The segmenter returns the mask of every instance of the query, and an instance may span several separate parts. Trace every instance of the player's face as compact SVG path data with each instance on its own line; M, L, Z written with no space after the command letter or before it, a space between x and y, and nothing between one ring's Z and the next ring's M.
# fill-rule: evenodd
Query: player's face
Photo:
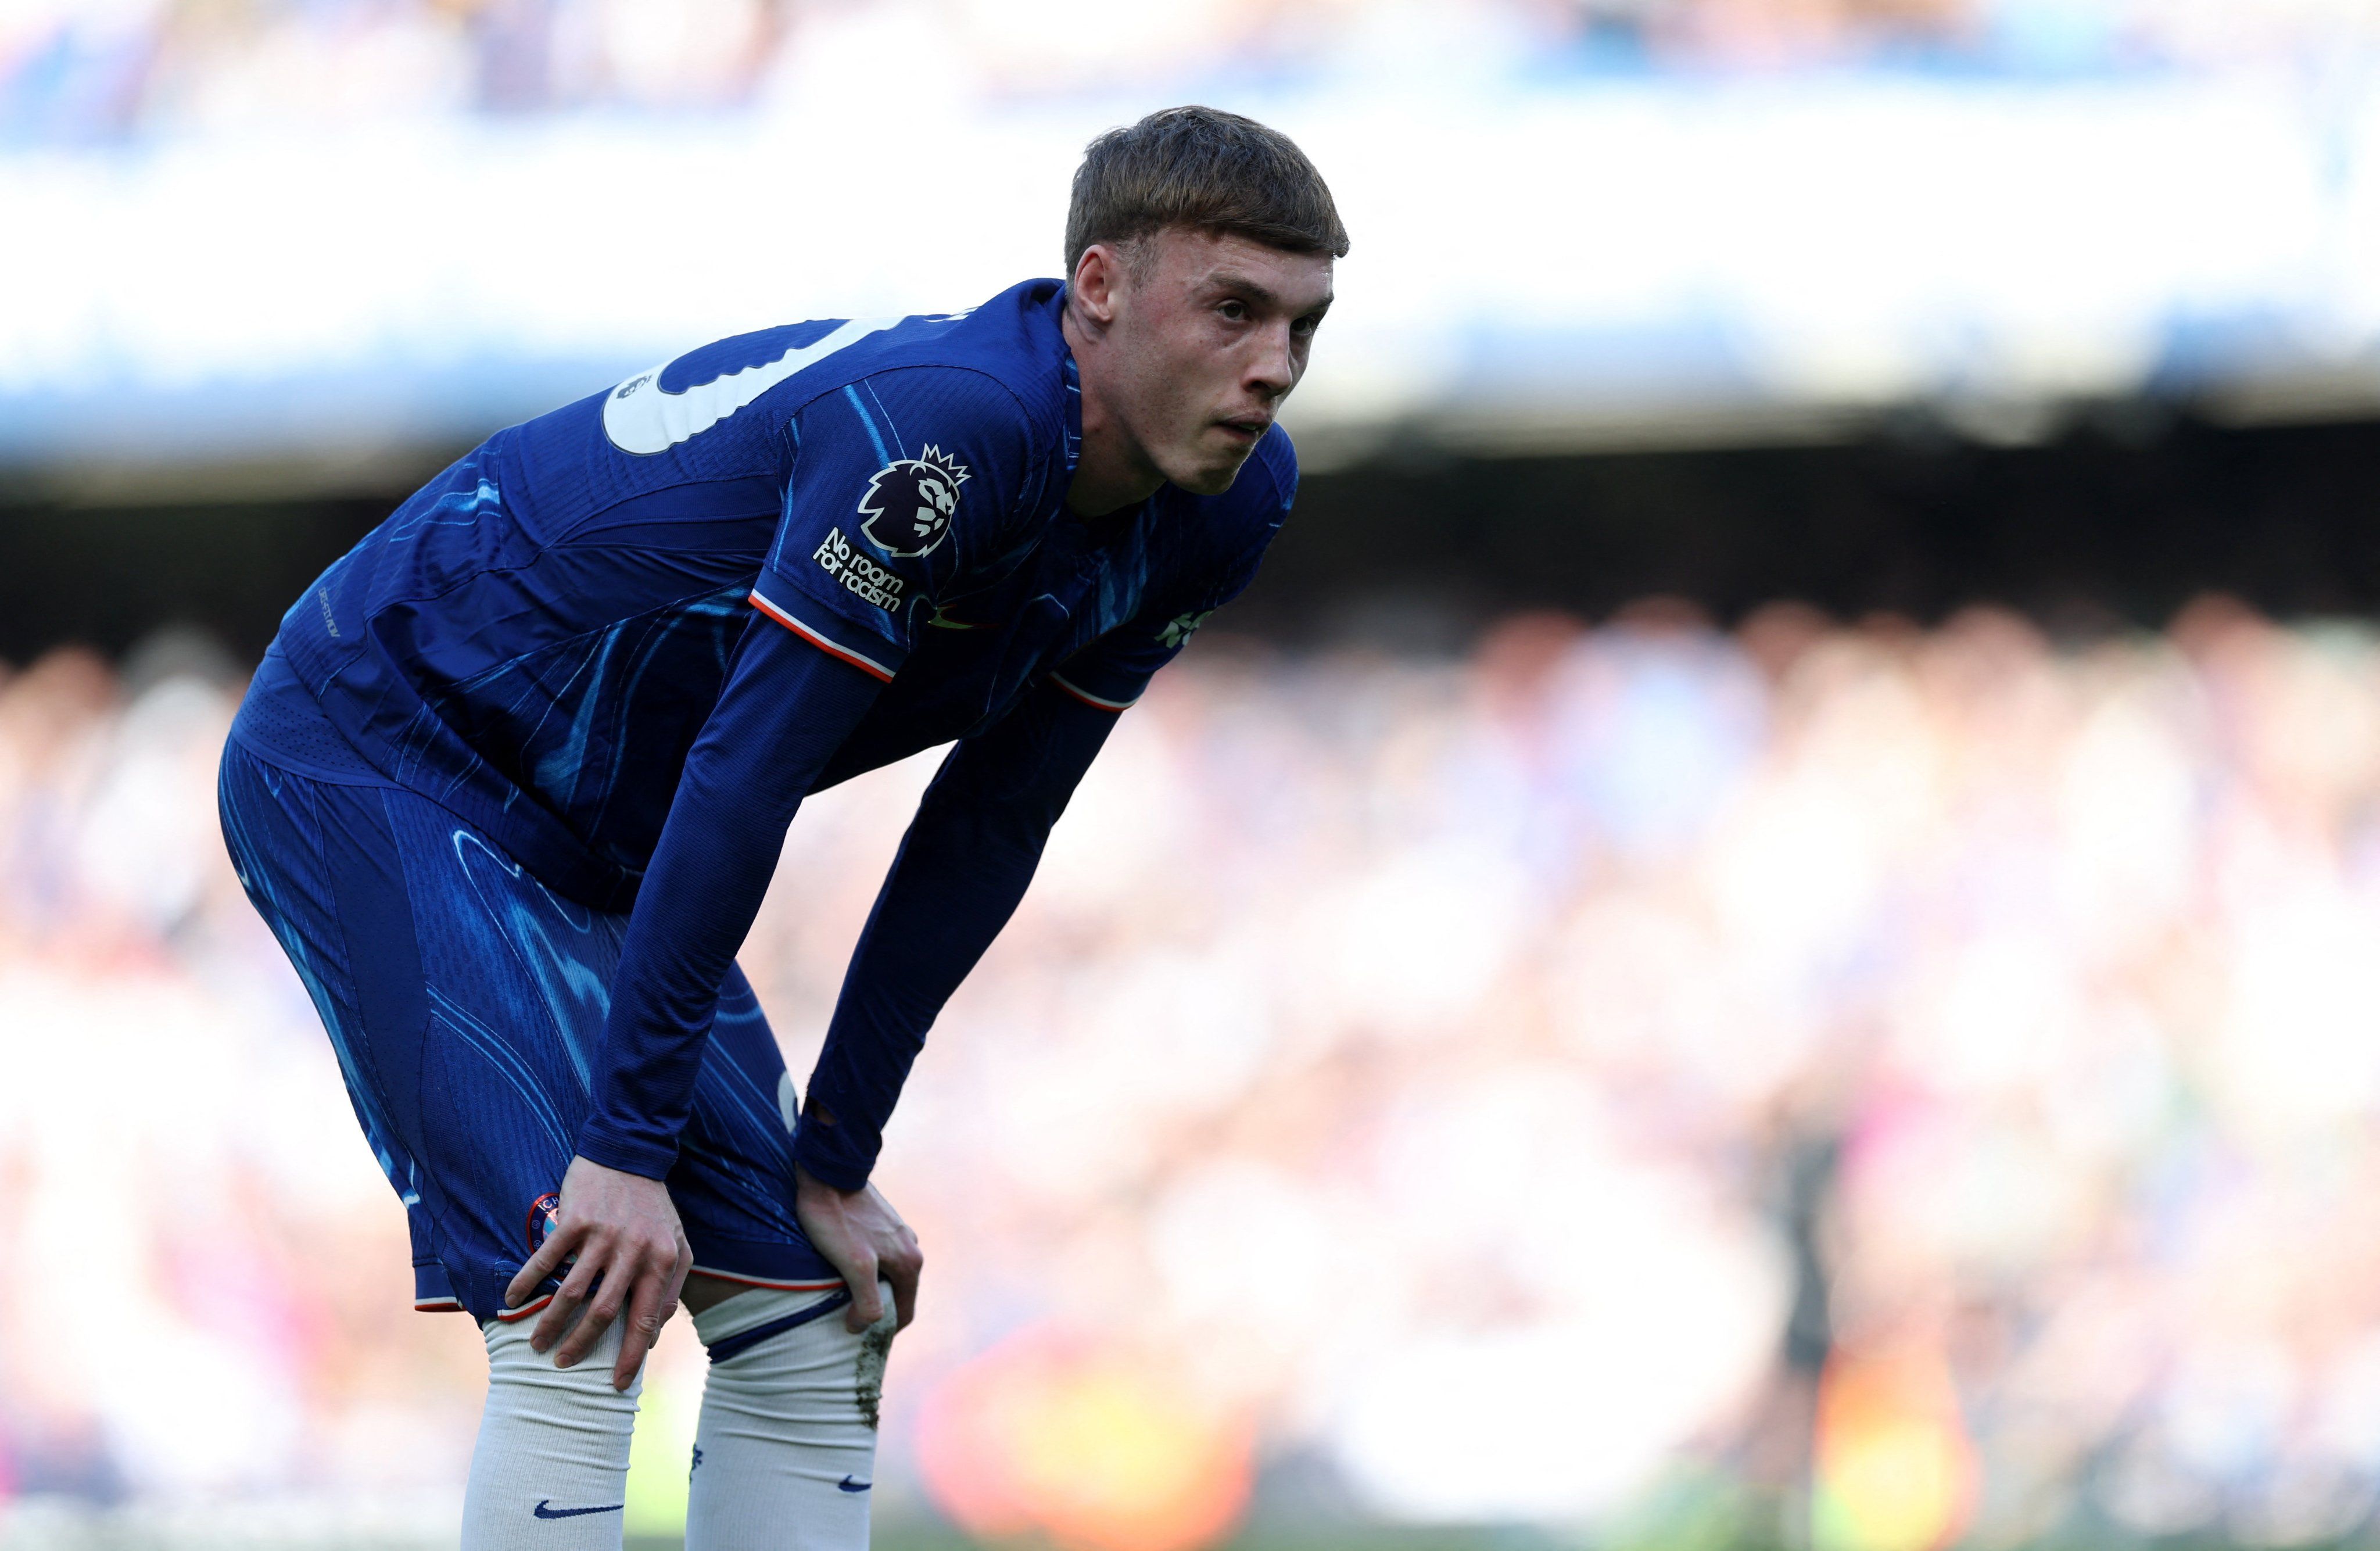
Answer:
M1123 265L1113 297L1111 406L1143 454L1166 479L1196 494L1224 491L1305 370L1314 334L1332 299L1332 261L1329 256L1285 252L1237 236L1179 227L1156 234Z

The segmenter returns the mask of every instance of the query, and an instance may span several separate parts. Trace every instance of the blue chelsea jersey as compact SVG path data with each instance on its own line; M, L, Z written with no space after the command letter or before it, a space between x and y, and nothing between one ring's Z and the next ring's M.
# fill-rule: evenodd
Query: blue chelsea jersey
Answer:
M1208 612L1244 588L1294 496L1295 454L1278 427L1263 437L1228 493L1197 498L1169 485L1139 506L1086 521L1064 506L1080 444L1080 391L1060 326L1063 285L1044 279L1021 285L963 314L798 323L721 340L491 439L427 485L318 580L285 615L264 672L301 687L381 775L433 797L489 832L550 885L597 908L625 909L651 854L686 756L718 697L743 632L783 627L888 685L821 778L822 785L990 726L1042 679L1110 710L1127 707Z

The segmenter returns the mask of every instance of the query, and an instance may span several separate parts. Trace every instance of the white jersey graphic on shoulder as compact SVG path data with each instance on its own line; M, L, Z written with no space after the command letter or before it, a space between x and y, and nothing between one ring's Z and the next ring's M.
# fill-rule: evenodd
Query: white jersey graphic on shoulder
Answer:
M732 372L674 394L662 389L661 379L676 357L624 382L604 401L602 418L606 437L621 451L638 455L657 454L710 429L795 374L869 335L897 325L903 317L849 320L810 345L789 348L774 360Z

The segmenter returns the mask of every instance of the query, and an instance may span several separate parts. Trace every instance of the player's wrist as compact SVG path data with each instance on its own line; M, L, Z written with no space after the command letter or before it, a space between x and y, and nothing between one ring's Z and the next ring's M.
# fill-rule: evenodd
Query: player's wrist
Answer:
M678 1150L675 1142L625 1133L608 1124L600 1115L590 1118L581 1132L575 1147L577 1157L605 1169L658 1181L664 1181L675 1163Z
M808 1192L828 1191L839 1196L851 1196L864 1192L868 1187L869 1171L864 1168L854 1171L832 1160L824 1160L823 1170L797 1148L795 1169L797 1190Z
M804 1106L795 1130L794 1152L797 1170L846 1194L866 1189L875 1160L873 1149L853 1135L851 1128L837 1123L821 1090L826 1084L823 1079L814 1079L808 1102Z

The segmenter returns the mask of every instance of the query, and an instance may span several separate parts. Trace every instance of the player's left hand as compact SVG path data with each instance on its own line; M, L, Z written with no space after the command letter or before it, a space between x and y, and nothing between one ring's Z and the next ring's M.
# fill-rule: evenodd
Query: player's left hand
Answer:
M580 1361L625 1309L628 1315L613 1376L613 1387L625 1392L677 1303L693 1255L664 1182L574 1157L563 1181L554 1226L542 1244L506 1288L505 1303L517 1307L575 1254L572 1266L529 1338L533 1351L554 1349L555 1366L566 1368Z
M917 1235L872 1183L857 1191L844 1192L825 1183L796 1166L796 1218L811 1243L844 1279L853 1298L844 1318L848 1329L856 1333L867 1329L883 1316L880 1279L892 1285L899 1330L912 1322L923 1254Z

